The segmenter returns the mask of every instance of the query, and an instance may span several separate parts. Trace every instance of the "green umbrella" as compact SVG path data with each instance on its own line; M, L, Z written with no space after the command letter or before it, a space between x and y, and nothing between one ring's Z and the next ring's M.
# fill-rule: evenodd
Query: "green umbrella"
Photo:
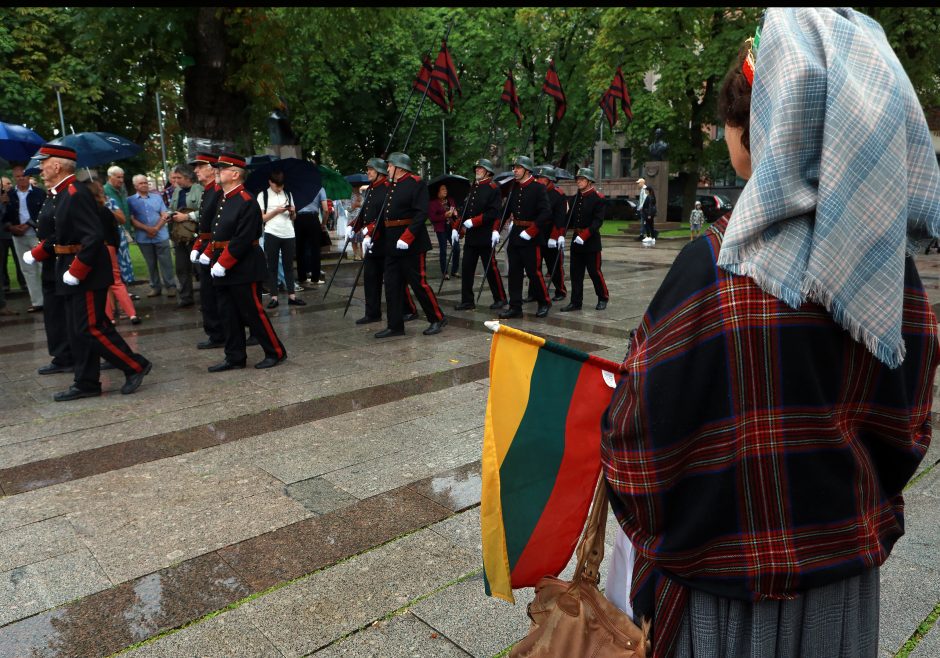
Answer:
M321 176L322 185L329 199L349 199L352 193L352 187L349 182L345 180L344 176L339 172L323 165L319 165Z

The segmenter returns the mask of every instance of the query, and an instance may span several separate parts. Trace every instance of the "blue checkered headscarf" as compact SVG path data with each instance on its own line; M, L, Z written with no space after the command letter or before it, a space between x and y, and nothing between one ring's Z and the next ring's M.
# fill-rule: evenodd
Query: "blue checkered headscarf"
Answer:
M911 84L878 23L850 9L783 8L767 10L762 27L751 99L750 134L752 176L742 192L726 231L717 263L727 271L752 278L762 289L796 309L806 300L822 304L839 324L889 367L897 367L904 359L905 349L901 331L905 258L931 237L940 236L940 173L924 114Z

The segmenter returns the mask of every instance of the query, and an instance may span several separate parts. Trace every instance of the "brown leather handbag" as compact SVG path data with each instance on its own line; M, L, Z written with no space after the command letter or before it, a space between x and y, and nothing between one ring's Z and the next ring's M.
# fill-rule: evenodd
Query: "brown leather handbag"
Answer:
M549 575L541 578L535 588L535 599L527 607L532 623L528 635L514 646L510 654L511 658L642 658L650 655L649 622L643 622L643 628L638 627L631 618L607 600L598 588L600 564L603 558L608 503L605 479L601 473L585 531L577 548L578 562L573 580L568 582Z

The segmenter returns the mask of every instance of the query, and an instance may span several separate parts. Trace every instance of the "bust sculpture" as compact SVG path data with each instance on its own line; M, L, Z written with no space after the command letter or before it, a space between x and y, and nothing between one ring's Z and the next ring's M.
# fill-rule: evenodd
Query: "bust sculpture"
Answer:
M649 153L652 160L657 161L663 161L667 159L668 149L668 144L663 139L663 130L660 128L656 128L654 135L654 139L653 143L649 145Z

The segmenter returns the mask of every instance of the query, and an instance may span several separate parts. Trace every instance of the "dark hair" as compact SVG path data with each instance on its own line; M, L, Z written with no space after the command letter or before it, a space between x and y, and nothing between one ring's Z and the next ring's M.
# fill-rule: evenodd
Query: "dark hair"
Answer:
M742 130L741 142L744 148L750 151L749 128L750 124L751 86L744 75L742 68L743 63L749 50L749 44L743 43L737 56L724 78L719 91L717 103L718 118L723 123Z
M283 171L275 170L270 173L269 177L269 181L277 185L282 186L284 185L285 176Z

